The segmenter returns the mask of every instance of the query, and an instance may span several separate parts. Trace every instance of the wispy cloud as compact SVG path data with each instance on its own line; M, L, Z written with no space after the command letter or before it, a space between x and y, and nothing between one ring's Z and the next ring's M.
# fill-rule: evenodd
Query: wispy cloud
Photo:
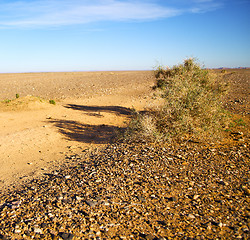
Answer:
M224 5L223 0L218 1L210 0L193 0L194 5L192 6L191 11L191 12L196 13L202 13L210 11L213 11L220 8Z
M214 0L192 0L190 6L184 8L171 5L172 7L165 6L166 4L155 3L155 1L129 0L43 0L45 1L37 0L31 1L27 0L19 1L0 1L0 28L21 27L33 27L56 26L79 24L83 24L91 22L102 21L145 21L171 17L183 14L185 12L204 12L212 8L215 8L219 6Z

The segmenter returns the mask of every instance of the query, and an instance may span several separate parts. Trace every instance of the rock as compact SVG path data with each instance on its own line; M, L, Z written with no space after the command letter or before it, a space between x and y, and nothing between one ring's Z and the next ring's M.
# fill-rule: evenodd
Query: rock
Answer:
M83 198L79 196L75 196L76 200L79 201L83 200Z
M86 201L85 201L90 207L94 207L99 204L98 201L94 201L88 200Z
M193 198L195 200L196 200L201 196L199 195L194 195Z
M63 240L72 240L74 236L74 235L70 233L60 232L59 235Z
M242 188L246 195L250 195L250 189L246 186L242 186Z
M242 227L242 231L245 233L248 233L249 231L249 229L246 225Z
M20 207L22 201L20 200L16 200L18 201L14 201L9 204L7 205L9 205L11 209L15 209Z
M34 233L39 234L43 234L43 233L42 229L38 228L34 228Z
M188 218L191 219L195 219L196 217L192 214L188 214Z
M175 197L169 197L168 200L171 201L177 201L177 198Z

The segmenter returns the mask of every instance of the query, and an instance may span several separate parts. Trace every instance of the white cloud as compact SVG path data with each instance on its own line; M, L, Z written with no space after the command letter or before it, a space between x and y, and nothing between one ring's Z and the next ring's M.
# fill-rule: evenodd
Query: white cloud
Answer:
M136 20L143 21L152 20L171 17L179 15L186 11L197 12L206 11L207 4L211 5L212 0L193 0L198 3L193 5L194 7L187 9L168 7L164 5L157 4L153 1L131 0L71 0L47 0L43 1L39 0L29 1L14 1L10 3L9 1L0 1L0 27L32 27L55 26L78 24L100 21L132 21ZM206 6L200 6L204 4Z

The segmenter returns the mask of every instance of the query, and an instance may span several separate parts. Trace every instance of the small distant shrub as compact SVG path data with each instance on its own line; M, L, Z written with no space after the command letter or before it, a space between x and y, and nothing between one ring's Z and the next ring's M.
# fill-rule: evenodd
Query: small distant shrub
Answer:
M21 96L19 94L16 94L16 99L17 99Z
M227 114L221 107L221 98L226 91L226 86L219 81L218 82L217 76L202 68L200 66L194 59L190 58L185 60L184 63L173 67L165 69L161 67L155 70L156 85L155 88L161 89L164 102L163 106L145 119L145 115L136 115L131 121L128 127L127 131L133 138L133 131L139 136L153 138L156 136L162 140L175 140L180 141L194 138L198 140L204 137L212 138L219 135L220 130L227 125Z
M221 73L226 73L227 72L224 68L223 70L222 68Z
M56 104L55 100L49 100L49 103L55 105Z
M9 99L7 99L2 102L6 103L10 103L12 101Z

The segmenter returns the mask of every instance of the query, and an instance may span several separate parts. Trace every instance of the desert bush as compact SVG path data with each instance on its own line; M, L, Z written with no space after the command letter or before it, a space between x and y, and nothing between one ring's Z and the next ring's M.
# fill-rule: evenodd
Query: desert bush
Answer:
M156 125L156 117L155 112L151 111L141 113L134 110L130 121L128 125L122 133L123 134L119 134L119 140L132 142L157 141L158 141L162 138L159 131L157 130Z
M160 109L150 112L150 129L152 129L150 138L157 136L162 140L176 140L180 141L194 138L197 140L203 138L210 138L219 137L221 130L226 124L226 115L227 115L220 105L221 98L226 91L226 86L218 79L217 75L211 73L207 70L202 68L194 59L190 58L185 60L183 64L164 69L163 67L160 67L155 70L155 75L156 83L155 88L160 88L162 93L162 97L164 100L164 104ZM137 116L131 120L128 130L130 134L134 131L138 136L140 131L143 137L146 133L150 134L147 128L149 124L145 124L145 116L140 116L138 113Z
M55 100L49 100L49 103L55 105L56 104Z

